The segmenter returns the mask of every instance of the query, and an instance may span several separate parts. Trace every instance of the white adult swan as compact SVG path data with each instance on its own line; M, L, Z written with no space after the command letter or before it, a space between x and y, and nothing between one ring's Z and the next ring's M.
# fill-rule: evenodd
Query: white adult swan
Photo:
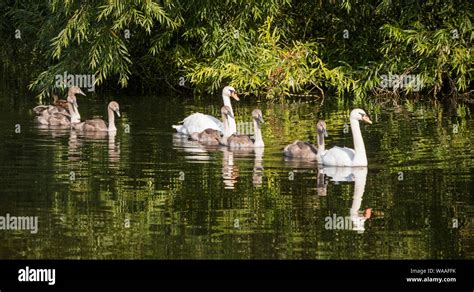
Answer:
M364 110L356 108L357 109L352 110L350 116L350 121L351 129L353 137L354 145L354 149L344 147L342 148L336 146L328 150L322 157L322 161L324 165L331 166L342 166L346 167L357 166L367 166L367 159L366 155L365 146L363 140L360 129L359 121L363 121L367 123L372 124L372 122Z
M211 145L219 145L221 142L221 131L209 128L199 133L195 132L190 135L190 139L204 144ZM225 137L230 136L228 126L228 119L233 117L230 106L223 106L221 109L222 122L224 126L223 132Z
M223 123L213 116L200 113L194 113L185 118L182 122L182 125L173 125L172 127L179 133L185 135L190 135L195 132L200 133L207 129L214 129L223 132ZM228 117L229 129L233 135L236 131L236 123L235 121L230 97L234 98L235 100L239 101L239 98L235 89L230 86L225 86L222 92L222 95L224 106L228 106L231 110L231 116Z
M318 146L316 147L312 144L308 142L304 142L298 140L286 146L283 151L284 156L289 158L309 160L314 160L321 164L322 162L321 156L325 154L325 146L324 137L327 137L326 124L324 120L321 120L317 122Z

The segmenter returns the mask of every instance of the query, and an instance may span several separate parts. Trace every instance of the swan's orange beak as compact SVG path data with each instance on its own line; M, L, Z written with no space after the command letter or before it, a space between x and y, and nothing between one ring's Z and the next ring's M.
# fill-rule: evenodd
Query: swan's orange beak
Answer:
M369 208L365 210L363 216L363 217L367 219L371 218L372 210L373 209Z
M369 115L364 115L362 118L363 121L369 124L372 124L372 122L368 116Z
M237 92L233 91L232 91L230 96L236 100L239 101L240 100L237 94Z

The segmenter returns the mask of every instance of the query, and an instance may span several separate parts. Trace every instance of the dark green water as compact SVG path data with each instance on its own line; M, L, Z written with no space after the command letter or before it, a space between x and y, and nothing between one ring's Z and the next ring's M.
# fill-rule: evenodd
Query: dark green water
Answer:
M266 122L263 129L266 146L263 152L232 152L224 148L206 148L175 136L171 125L196 110L218 116L221 98L212 98L208 104L176 98L161 97L153 99L149 97L119 98L122 116L117 122L118 132L114 138L104 135L87 136L65 129L42 129L35 124L30 110L35 103L3 91L0 97L1 114L0 119L0 216L38 216L38 232L34 234L27 230L0 230L0 259L11 259L268 259L474 259L473 130L474 120L461 112L448 114L439 106L424 105L383 108L364 106L374 123L361 126L370 167L359 169L319 169L314 164L284 161L280 150L295 139L315 141L315 125L318 118L324 118L328 126L327 146L352 146L352 135L343 131L351 109L338 105L320 107L313 103L260 105ZM88 98L79 97L82 118L106 114L104 97ZM238 121L247 121L255 105L245 101L233 104ZM327 228L327 218L344 218L344 225Z

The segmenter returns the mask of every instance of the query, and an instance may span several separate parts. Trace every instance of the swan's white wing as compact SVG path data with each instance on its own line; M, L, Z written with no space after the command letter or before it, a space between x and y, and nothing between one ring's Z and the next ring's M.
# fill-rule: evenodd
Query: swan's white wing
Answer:
M353 168L343 167L324 167L324 174L329 177L330 177L332 181L336 181L339 182L343 181L346 182L350 182L354 181L354 179Z
M352 166L352 163L355 155L355 151L352 149L344 147L344 148L339 147L335 146L327 151L322 158L323 162L324 165L333 166Z
M194 113L184 119L182 125L176 125L172 126L181 134L189 135L195 132L201 132L209 128L212 129L218 130L222 132L223 128L222 122L216 118L212 116L199 113Z

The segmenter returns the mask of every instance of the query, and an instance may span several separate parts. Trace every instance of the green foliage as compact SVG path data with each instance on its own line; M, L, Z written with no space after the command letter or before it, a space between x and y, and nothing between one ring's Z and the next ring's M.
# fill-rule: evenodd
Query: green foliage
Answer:
M259 30L256 43L240 39L246 36L238 36L226 35L221 39L222 45L216 53L217 58L207 58L203 60L192 60L188 66L192 67L187 76L195 85L206 84L210 90L218 90L223 83L231 83L245 93L263 95L270 97L285 95L294 92L300 92L305 88L314 87L319 89L325 82L339 88L348 89L351 84L339 68L329 69L318 56L318 44L314 43L294 41L289 45L281 41L282 33L278 27L272 28L272 18L268 18Z
M412 26L417 29L403 29L396 25L386 24L381 29L386 38L381 50L387 57L384 65L392 71L397 72L402 72L406 74L420 74L424 86L431 88L435 94L439 92L443 86L443 82L448 81L452 90L464 91L468 89L469 83L474 76L472 66L473 61L472 48L472 32L471 23L466 14L464 20L460 21L458 26L447 24L442 28L432 30L421 23L415 22Z
M55 0L39 4L26 0L18 2L8 0L0 5L0 12L7 16L0 21L0 31L7 44L0 50L4 72L19 72L19 68L23 68L22 74L31 77L30 88L42 96L48 95L54 86L54 76L66 71L78 74L95 74L97 86L109 83L123 87L157 88L164 86L177 87L179 79L186 78L186 86L199 91L217 91L225 84L233 84L243 93L273 98L299 93L315 93L322 96L327 90L341 95L348 94L360 100L372 93L383 99L418 94L411 85L395 88L381 86L381 75L393 74L400 76L413 75L419 77L424 86L421 92L432 96L469 94L473 75L472 39L472 6L467 2L452 0L443 2L432 0L423 2L365 1L298 1L290 0L208 1L170 0L157 2L144 0L98 1ZM15 29L21 30L23 37L21 41L13 39Z
M44 8L49 16L42 21L39 28L40 34L45 35L47 30L50 37L48 47L36 47L42 51L41 57L49 61L44 71L38 74L29 87L44 96L48 94L55 85L55 75L60 75L64 72L79 74L94 74L96 79L96 85L100 85L108 79L115 78L120 86L126 87L131 75L132 57L130 51L134 44L126 40L125 34L127 29L132 35L134 31L140 31L145 35L150 35L153 29L158 25L172 29L176 28L178 23L170 18L162 7L157 3L143 0L129 1L102 1L102 3L93 1L58 1L50 1L48 6ZM19 14L24 10L16 8L9 13L14 16ZM20 18L19 22L26 21Z

